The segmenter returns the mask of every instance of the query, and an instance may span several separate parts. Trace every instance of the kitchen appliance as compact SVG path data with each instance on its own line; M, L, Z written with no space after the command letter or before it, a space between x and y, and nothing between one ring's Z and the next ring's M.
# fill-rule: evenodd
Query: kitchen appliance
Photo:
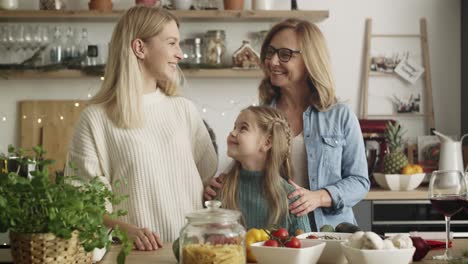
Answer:
M371 228L374 232L385 235L389 235L397 233L406 233L414 231L425 232L445 232L445 222L441 213L432 208L430 201L428 200L385 200L371 201ZM450 218L450 228L454 237L468 237L468 211L462 210Z
M468 134L463 135L460 141L456 141L449 137L439 132L434 130L433 133L437 136L441 143L439 161L439 170L453 170L464 171L463 159L462 152L462 144L463 140Z

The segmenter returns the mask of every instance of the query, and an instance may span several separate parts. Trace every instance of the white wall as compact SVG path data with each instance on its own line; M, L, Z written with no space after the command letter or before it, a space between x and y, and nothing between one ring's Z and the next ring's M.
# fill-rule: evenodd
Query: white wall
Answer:
M437 130L450 134L459 134L460 127L460 0L313 0L298 0L299 9L328 9L331 17L319 24L327 39L331 55L339 97L349 103L354 111L358 113L363 50L365 18L373 18L373 30L378 33L419 33L419 17L426 17L428 21L429 44L436 125ZM220 148L220 168L226 164L225 149L225 138L239 110L248 105L256 102L256 89L259 79L213 79L189 78L187 87L183 88L183 94L195 101L200 110L204 107L208 110L203 116L215 130ZM86 99L88 93L98 89L100 81L92 79L67 79L58 80L0 80L0 152L5 152L9 143L18 143L17 101L27 99ZM270 25L266 23L247 24L243 23L183 23L181 30L183 38L212 29L226 29L228 54L232 54L249 32L267 29ZM371 102L387 103L380 95L384 91L395 89L400 92L421 90L420 83L412 87L397 79L385 79L371 80L370 84L372 97ZM113 23L99 23L91 24L75 23L76 27L87 26L90 32L90 39L97 43L103 43L109 39ZM375 53L390 53L407 50L413 51L415 56L420 55L419 42L408 44L404 42L391 44L385 43L375 43ZM413 136L422 133L417 121L407 121L402 122L410 130L408 134ZM131 0L114 0L116 7L124 8L132 4ZM39 1L23 0L20 7L27 9L35 5ZM72 3L81 8L86 8L86 0ZM282 0L277 0L276 8L288 5ZM1 120L6 116L6 121Z

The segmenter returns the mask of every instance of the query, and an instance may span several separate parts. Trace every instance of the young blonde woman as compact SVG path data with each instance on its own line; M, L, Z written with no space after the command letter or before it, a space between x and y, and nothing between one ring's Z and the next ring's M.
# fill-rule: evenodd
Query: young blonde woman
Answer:
M185 214L202 207L203 182L214 175L217 165L217 157L208 133L196 108L190 101L182 97L176 96L180 72L177 63L183 58L179 44L180 38L177 18L163 9L138 6L130 9L121 17L114 30L110 44L108 60L104 80L100 91L90 100L89 105L82 113L69 149L69 159L79 167L78 174L90 177L97 175L116 192L130 196L120 207L128 211L128 215L116 221L105 216L105 224L111 228L117 225L126 231L133 240L136 248L140 250L154 250L162 247L162 241L172 241L177 238L184 223ZM119 178L127 183L115 187L110 184Z
M306 232L310 232L310 225L307 216L299 217L289 214L288 209L289 201L286 195L293 191L294 187L287 182L292 176L290 145L291 133L289 126L283 115L273 108L265 106L252 106L241 111L235 122L234 127L227 138L227 153L234 161L233 165L224 178L223 186L220 191L218 197L225 208L240 210L243 216L243 222L247 228L265 228L270 225L276 225L287 228L290 234L294 234L297 229L301 229Z
M264 76L259 88L259 96L261 104L269 105L278 109L285 115L292 129L292 162L295 169L295 176L290 183L296 187L295 191L289 194L289 198L298 197L297 201L289 205L290 212L298 216L309 215L313 230L318 230L324 225L336 225L342 222L356 223L352 207L365 197L369 189L369 183L363 139L358 121L354 113L345 104L337 102L329 57L324 37L316 25L304 20L288 19L273 26L264 40L261 51L261 60ZM209 200L222 184L212 179L209 187L205 189L205 198Z

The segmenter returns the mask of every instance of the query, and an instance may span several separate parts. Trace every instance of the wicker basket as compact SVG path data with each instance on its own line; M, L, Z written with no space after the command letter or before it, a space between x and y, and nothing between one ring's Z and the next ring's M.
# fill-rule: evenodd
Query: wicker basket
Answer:
M41 234L23 234L12 232L10 232L11 251L14 263L19 264L53 263L56 264L87 264L92 263L92 252L85 252L83 247L79 244L78 235L77 231L73 233L71 238L67 240L57 237L53 234L49 233Z

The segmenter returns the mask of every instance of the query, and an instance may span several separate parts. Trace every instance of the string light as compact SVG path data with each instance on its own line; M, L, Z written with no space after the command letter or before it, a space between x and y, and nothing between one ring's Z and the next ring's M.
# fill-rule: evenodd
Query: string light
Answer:
M102 81L104 81L104 76L101 76L100 79Z
M75 105L75 107L79 107L81 105L77 102L73 105Z
M23 115L23 119L26 119L28 117L25 115Z
M61 114L60 119L60 120L64 120L64 118Z
M2 119L3 122L6 122L7 119L6 116L3 116Z
M37 121L39 124L42 123L42 119L40 118L38 118Z
M206 108L202 108L202 112L205 113L207 112L207 109Z

